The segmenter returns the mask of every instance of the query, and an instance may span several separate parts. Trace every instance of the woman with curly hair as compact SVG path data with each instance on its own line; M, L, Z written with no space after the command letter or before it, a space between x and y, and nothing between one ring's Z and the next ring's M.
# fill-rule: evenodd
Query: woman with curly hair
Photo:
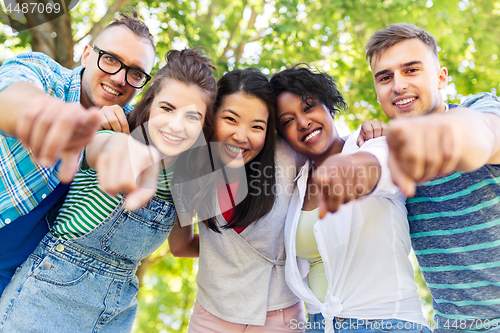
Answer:
M308 157L308 163L301 169L297 178L297 185L289 206L285 228L285 243L287 256L285 268L287 283L294 293L306 303L309 319L306 332L337 332L355 329L362 332L400 331L413 332L429 331L425 324L409 258L411 246L405 207L405 198L391 181L387 165L388 149L384 138L372 139L360 148L356 146L356 136L341 137L335 128L334 119L336 113L347 106L331 77L325 73L315 72L308 68L297 66L274 75L270 81L277 99L276 120L278 130L294 150ZM332 212L322 218L325 202L319 194L327 195L326 203ZM327 181L318 184L318 179Z

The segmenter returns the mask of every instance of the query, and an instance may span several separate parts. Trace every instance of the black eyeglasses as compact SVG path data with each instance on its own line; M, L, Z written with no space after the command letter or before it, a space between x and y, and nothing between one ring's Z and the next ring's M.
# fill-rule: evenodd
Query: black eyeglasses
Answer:
M151 80L151 76L146 73L142 71L128 66L114 56L103 50L94 45L92 47L99 55L97 64L99 69L105 73L113 75L119 72L122 68L126 68L126 74L125 78L127 83L134 88L139 89L145 86L147 82Z

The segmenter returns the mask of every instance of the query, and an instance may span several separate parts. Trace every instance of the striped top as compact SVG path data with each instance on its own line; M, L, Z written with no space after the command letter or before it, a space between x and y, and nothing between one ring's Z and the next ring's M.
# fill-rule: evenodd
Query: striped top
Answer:
M117 208L123 198L121 194L114 197L107 194L99 187L96 170L91 169L80 169L77 173L71 185L65 201L59 212L51 231L53 235L59 238L67 240L81 237L94 229L110 215L113 210ZM172 198L170 190L170 182L172 178L173 171L173 167L162 171L159 174L157 191L155 197L172 202Z
M476 171L467 173L455 172L447 176L438 178L418 186L416 196L407 200L408 218L413 248L433 298L433 305L435 313L436 331L453 330L476 332L494 331L500 328L500 165L486 165ZM472 97L465 106L470 106L476 110L500 114L498 98L486 95ZM491 106L485 108L485 101ZM480 102L475 104L470 101Z

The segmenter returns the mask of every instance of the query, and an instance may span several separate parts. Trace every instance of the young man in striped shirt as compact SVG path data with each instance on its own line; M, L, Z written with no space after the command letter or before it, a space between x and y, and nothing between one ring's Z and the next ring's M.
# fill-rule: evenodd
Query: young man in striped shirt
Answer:
M377 122L363 124L364 140L385 133L390 149L389 164L394 182L411 198L407 200L408 217L413 248L433 297L436 331L463 331L482 332L500 330L500 99L487 93L472 96L459 106L446 105L441 94L447 83L447 69L439 66L436 41L428 32L410 24L394 24L375 33L366 46L367 58L371 66L378 100L387 116L395 120L385 129L380 128Z
M44 54L35 52L20 55L6 61L0 69L0 151L0 286L0 295L16 269L28 257L48 231L45 214L67 191L68 186L59 182L70 182L77 169L82 149L92 138L102 122L102 127L127 132L128 128L127 121L120 107L105 108L104 119L96 107L119 105L128 113L132 110L128 104L148 80L155 58L155 47L152 35L146 25L133 12L133 17L125 16L104 28L96 38L93 45L86 45L82 58L82 66L71 70L65 68ZM103 69L104 61L112 61L121 65L114 74ZM130 84L129 76L145 74L140 86Z

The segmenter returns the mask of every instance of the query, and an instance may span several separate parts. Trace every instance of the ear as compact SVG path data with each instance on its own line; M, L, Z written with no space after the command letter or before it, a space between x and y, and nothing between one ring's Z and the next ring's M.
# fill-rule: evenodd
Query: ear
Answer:
M88 64L91 51L92 51L92 48L87 44L84 49L84 51L81 60L81 64L83 68L86 68Z
M446 88L447 84L447 80L448 72L446 67L440 67L438 71L438 89L441 90Z

